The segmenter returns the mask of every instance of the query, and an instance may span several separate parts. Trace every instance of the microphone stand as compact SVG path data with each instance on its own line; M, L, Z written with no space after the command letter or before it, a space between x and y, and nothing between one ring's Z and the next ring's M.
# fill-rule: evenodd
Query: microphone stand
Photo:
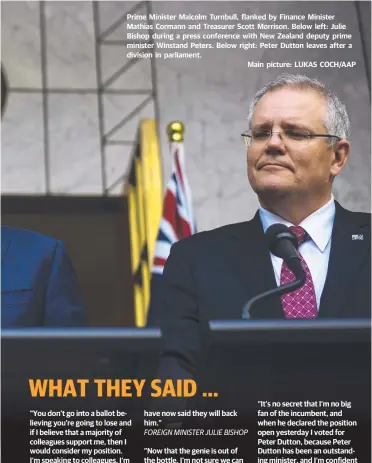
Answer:
M301 270L297 269L296 275L297 279L292 282L278 287L267 291L256 296L250 299L244 306L242 312L242 319L250 319L251 315L250 313L252 305L259 301L263 299L270 298L274 296L281 296L288 293L293 291L301 287L305 283L306 279L306 273L301 266Z

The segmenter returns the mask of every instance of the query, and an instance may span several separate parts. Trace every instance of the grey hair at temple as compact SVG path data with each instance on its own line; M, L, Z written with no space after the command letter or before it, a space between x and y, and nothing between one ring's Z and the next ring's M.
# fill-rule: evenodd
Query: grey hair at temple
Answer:
M254 97L249 109L248 116L248 122L250 128L254 110L260 99L268 92L285 87L301 90L314 90L321 94L326 102L327 108L324 123L326 129L328 133L336 136L342 139L348 139L350 132L350 122L346 107L333 92L317 79L298 74L281 74L258 91ZM331 138L330 145L334 143Z

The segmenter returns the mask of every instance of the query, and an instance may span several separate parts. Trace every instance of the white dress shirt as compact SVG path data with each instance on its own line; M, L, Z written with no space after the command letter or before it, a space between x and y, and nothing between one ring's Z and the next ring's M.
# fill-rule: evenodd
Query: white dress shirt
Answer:
M313 213L298 225L306 231L310 238L301 245L299 249L309 268L313 281L315 290L317 307L319 308L321 295L323 290L327 274L331 243L331 238L335 214L335 207L334 198L332 194L331 200L325 205ZM262 225L265 233L269 226L275 223L281 223L289 227L294 225L293 224L261 207L260 206L259 212ZM281 268L283 260L270 253L277 284L279 287L280 283Z

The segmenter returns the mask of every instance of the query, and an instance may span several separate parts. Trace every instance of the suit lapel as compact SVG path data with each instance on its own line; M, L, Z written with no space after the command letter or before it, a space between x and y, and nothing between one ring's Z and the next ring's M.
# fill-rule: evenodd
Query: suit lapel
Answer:
M342 307L345 296L353 284L353 278L357 278L358 270L364 259L369 258L370 254L369 246L370 242L370 232L368 223L360 219L361 216L352 213L344 209L336 202L336 211L333 231L327 276L320 302L319 313L319 318L330 318L337 317ZM362 235L364 239L354 239ZM359 220L353 217L358 216Z
M5 255L9 247L10 243L10 236L8 232L6 227L1 227L1 260L3 261Z
M6 226L1 228L1 292L6 291L10 289L13 289L12 284L12 278L14 277L14 273L12 267L12 262L7 255L11 242L11 234Z
M229 237L231 241L234 265L233 269L235 278L237 278L242 286L245 299L244 303L254 296L265 291L277 287L269 251L264 234L258 212L252 220L241 225L237 231ZM284 318L284 315L279 297L273 298L252 306L251 318Z

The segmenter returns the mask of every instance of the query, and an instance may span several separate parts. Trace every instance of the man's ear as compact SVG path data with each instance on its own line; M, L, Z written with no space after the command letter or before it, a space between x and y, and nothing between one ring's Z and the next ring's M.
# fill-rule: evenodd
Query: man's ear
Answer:
M339 175L343 169L348 159L350 151L350 143L346 139L342 139L334 145L331 149L333 150L333 155L331 167L331 174L334 178Z

